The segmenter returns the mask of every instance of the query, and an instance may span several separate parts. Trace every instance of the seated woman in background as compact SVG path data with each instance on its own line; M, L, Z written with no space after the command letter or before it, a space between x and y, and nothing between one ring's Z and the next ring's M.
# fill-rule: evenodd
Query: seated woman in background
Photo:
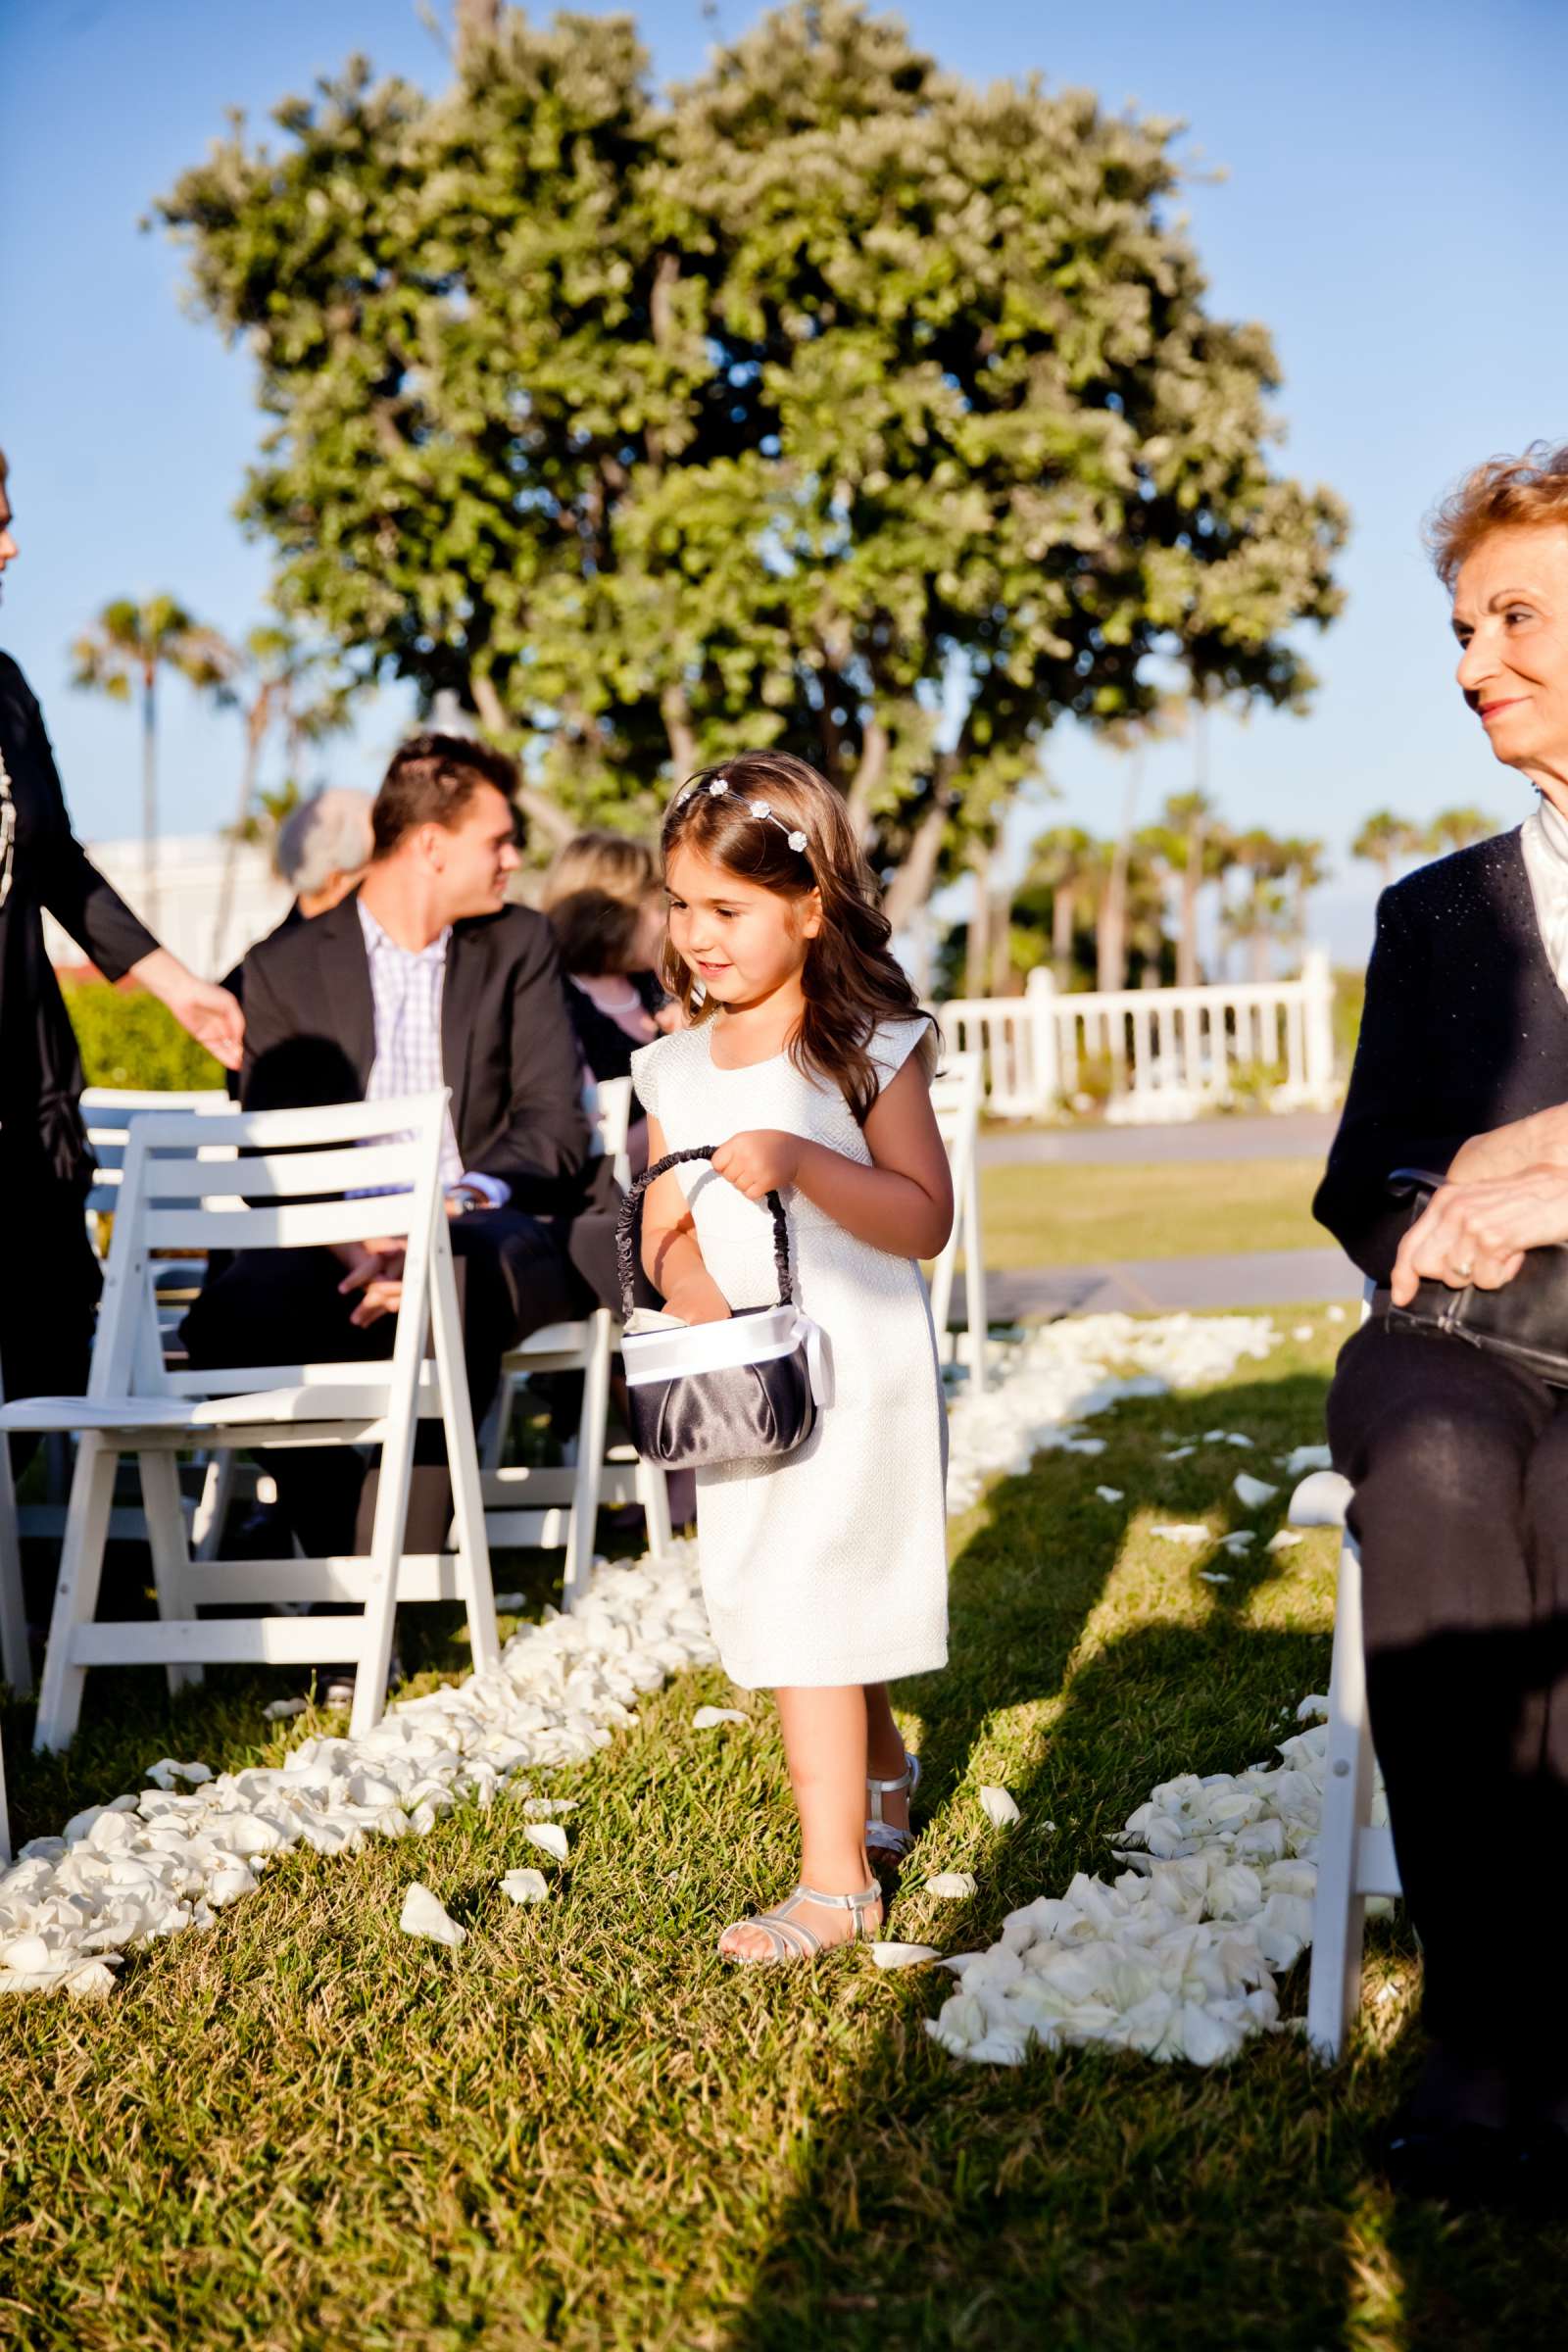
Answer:
M547 875L541 905L552 920L569 989L571 1012L585 1070L597 1082L629 1075L631 1053L662 1032L680 1025L680 1010L659 982L656 968L662 952L664 914L655 857L643 844L611 832L580 833L563 849ZM646 1117L634 1097L627 1151L633 1176L641 1172L647 1158Z

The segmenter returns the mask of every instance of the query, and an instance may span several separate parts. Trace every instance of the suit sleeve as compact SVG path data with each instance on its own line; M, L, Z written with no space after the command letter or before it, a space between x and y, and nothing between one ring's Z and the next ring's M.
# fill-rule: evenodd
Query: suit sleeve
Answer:
M511 1099L503 1131L476 1163L509 1186L512 1206L530 1213L568 1214L579 1202L581 1177L589 1155L590 1133L582 1099L581 1064L555 941L548 921L541 917L529 924L509 980L510 1005Z
M118 981L141 958L157 950L159 943L95 866L73 833L56 765L39 708L28 691L26 756L30 773L42 801L42 819L30 850L36 897L109 980Z
M1467 1136L1446 1131L1435 1115L1437 1087L1428 981L1429 954L1418 925L1407 921L1396 889L1380 898L1360 1033L1344 1112L1313 1205L1314 1216L1335 1235L1354 1262L1379 1284L1388 1284L1399 1243L1410 1221L1410 1203L1391 1196L1387 1181L1393 1169L1409 1166L1445 1173Z

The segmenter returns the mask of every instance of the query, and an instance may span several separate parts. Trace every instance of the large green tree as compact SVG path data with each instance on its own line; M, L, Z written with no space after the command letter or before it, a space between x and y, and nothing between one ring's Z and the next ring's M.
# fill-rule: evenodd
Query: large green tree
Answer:
M279 600L365 668L458 692L488 731L523 750L531 813L553 832L583 816L638 823L670 775L737 745L780 741L812 755L848 795L902 916L987 841L1057 717L1128 722L1153 706L1161 655L1208 701L1300 706L1312 683L1291 632L1334 614L1342 509L1270 466L1275 361L1264 329L1212 318L1198 258L1176 220L1175 127L1028 82L977 90L919 53L898 24L838 0L785 8L716 54L698 82L660 99L628 20L561 15L546 28L467 0L455 87L437 98L373 78L365 63L277 111L281 149L254 147L240 125L176 185L162 213L188 245L197 306L253 349L270 428L242 511L276 546Z

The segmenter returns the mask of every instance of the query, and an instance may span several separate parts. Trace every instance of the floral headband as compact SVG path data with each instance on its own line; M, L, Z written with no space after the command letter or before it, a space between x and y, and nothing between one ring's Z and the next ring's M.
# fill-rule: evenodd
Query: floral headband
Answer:
M791 829L785 820L776 814L765 799L753 799L746 803L752 816L772 822L787 834L788 846L797 853L806 853L808 845L808 835L800 829ZM743 795L731 794L727 777L721 775L707 784L706 791L711 798L731 797L741 800ZM700 789L696 784L686 786L677 796L673 806L678 809Z

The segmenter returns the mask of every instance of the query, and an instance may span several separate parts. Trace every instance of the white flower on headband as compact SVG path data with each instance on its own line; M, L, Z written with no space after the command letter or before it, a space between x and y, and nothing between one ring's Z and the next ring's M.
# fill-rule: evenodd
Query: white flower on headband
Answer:
M676 796L675 807L680 808L691 796L696 787L688 786Z
M754 800L750 805L750 810L753 815L759 818L767 818L771 813L770 804L763 800Z
M710 783L708 789L710 795L716 797L724 795L727 790L727 778L720 777Z
M808 846L808 837L804 831L797 830L789 833L788 838L788 846L794 851L798 853L804 852Z

